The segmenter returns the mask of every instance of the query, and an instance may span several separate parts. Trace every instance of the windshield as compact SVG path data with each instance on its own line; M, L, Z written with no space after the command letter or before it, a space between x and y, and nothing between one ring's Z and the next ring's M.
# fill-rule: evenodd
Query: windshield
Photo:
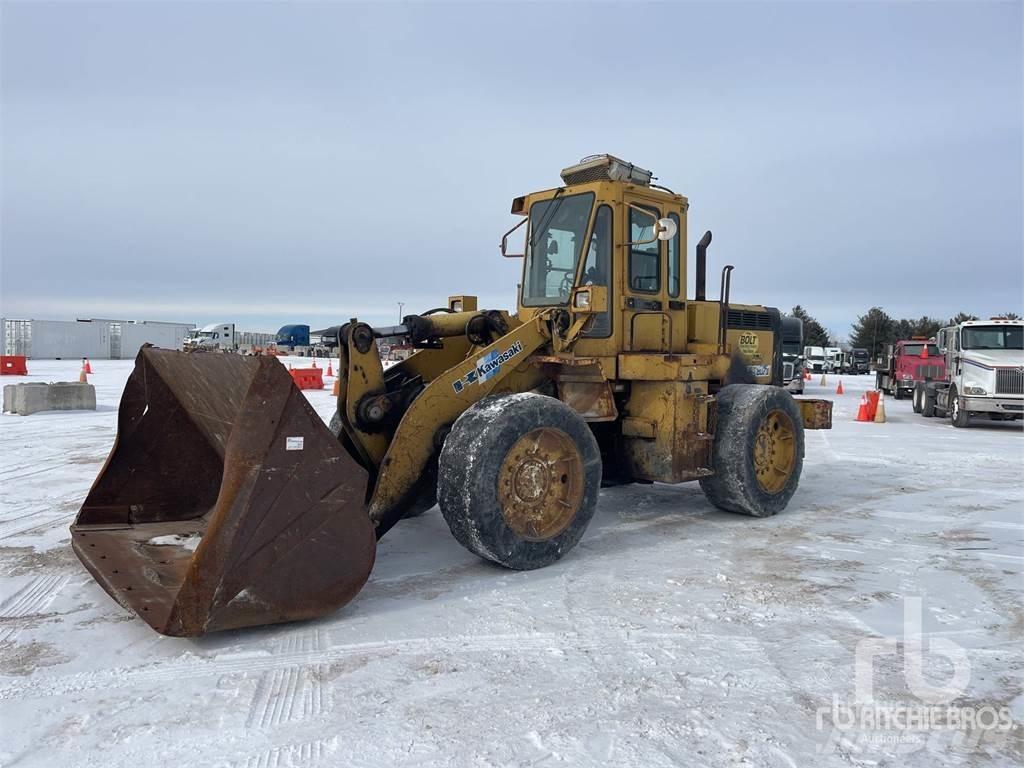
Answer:
M801 355L802 349L799 342L788 342L784 341L782 345L782 350L785 355L797 356Z
M854 350L852 354L853 354L853 359L857 361L868 361L868 352L865 350Z
M551 305L565 303L574 284L576 268L594 201L593 192L567 196L559 196L535 203L531 208L523 290L523 304L527 306Z
M962 348L981 350L1007 349L1020 350L1024 349L1024 326L975 326L964 328L962 334Z
M901 354L906 355L919 357L921 355L924 345L923 343L911 343L909 344L904 344L902 348ZM928 355L936 357L940 355L939 350L936 344L930 343L927 345L928 349Z
M824 358L824 349L821 347L817 347L809 346L804 348L805 357L812 358Z

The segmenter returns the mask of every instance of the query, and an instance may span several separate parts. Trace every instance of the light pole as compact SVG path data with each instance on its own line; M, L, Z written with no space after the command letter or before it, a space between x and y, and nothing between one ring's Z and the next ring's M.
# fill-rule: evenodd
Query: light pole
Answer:
M398 319L400 325L401 324L403 316L403 312L404 302L396 302L398 303L399 311L399 315Z

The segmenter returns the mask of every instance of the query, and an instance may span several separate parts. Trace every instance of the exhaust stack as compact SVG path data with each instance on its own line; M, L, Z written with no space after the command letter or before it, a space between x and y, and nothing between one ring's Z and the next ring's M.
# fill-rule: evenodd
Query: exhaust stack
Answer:
M712 240L712 234L709 229L704 234L696 247L696 279L695 300L700 301L706 300L706 257L707 249Z

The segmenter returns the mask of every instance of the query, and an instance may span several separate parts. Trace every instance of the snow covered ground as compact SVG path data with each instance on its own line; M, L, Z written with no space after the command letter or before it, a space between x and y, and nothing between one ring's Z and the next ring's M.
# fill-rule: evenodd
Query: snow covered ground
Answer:
M622 486L603 490L595 519L580 545L560 563L538 572L509 572L481 561L454 542L437 510L399 525L382 540L371 580L356 601L325 620L182 640L159 636L107 596L72 555L67 529L112 444L119 398L131 361L95 361L98 411L0 417L0 766L433 766L562 765L675 766L1020 765L1024 751L1022 564L1024 560L1024 435L1018 425L982 421L968 431L912 414L909 402L887 400L888 424L856 424L852 417L869 377L842 377L847 394L835 397L834 430L809 433L801 488L784 514L763 521L730 515L709 507L698 486ZM855 701L855 654L874 638L905 638L904 614L913 615L921 597L924 678L934 687L953 680L957 707L1009 709L1018 724L1012 731L986 731L980 745L957 744L951 732L845 732L837 742L831 709ZM870 678L876 700L907 706L922 704L907 644L876 658ZM30 361L30 380L76 380L77 361ZM327 388L309 398L325 419L334 407ZM811 381L808 396L834 396L835 377L824 388Z

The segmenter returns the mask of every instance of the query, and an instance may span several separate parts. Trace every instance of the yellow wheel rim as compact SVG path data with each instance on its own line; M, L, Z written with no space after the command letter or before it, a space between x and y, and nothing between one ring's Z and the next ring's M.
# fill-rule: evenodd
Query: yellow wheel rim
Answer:
M582 501L584 489L583 459L575 443L562 429L543 427L527 432L512 446L501 465L498 475L498 491L502 514L507 524L518 536L531 541L546 541L562 533L572 521Z
M757 482L763 491L773 494L783 490L794 470L796 450L795 429L793 421L788 414L780 410L773 410L766 415L759 426L754 443L753 457Z

